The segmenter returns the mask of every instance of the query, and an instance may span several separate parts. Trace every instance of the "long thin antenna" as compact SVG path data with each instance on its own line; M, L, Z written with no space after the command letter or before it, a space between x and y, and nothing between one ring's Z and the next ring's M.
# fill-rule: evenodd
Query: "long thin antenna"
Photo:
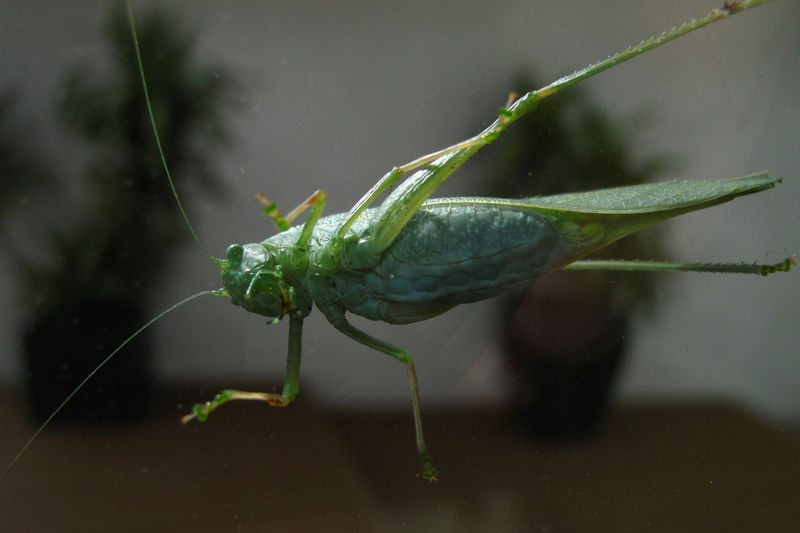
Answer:
M142 56L135 24L135 20L132 5L130 0L126 0L128 16L137 62L138 68L143 90L146 106L160 158L174 198L186 225L197 244L204 254L215 263L221 267L224 263L223 261L211 255L200 240L185 211L178 194L168 167L153 112L144 70Z
M14 457L7 466L0 476L0 481L4 478L39 435L62 410L66 405L87 383L100 370L123 348L143 331L164 316L175 309L201 296L210 295L224 296L228 293L223 289L203 291L192 295L174 304L151 319L132 334L115 349L84 378L39 427Z

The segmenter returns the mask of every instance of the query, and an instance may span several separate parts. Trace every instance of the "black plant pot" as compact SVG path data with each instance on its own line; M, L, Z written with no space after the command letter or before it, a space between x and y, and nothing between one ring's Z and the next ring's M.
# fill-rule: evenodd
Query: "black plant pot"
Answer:
M31 413L35 420L43 422L85 378L118 346L146 321L145 312L140 307L110 303L85 302L76 304L68 315L47 312L28 324L24 337L25 352ZM131 423L141 418L148 410L152 386L152 377L150 371L150 340L146 331L131 342L95 375L70 400L53 422L96 425Z
M537 441L558 443L580 441L592 436L604 420L613 383L623 358L628 321L627 313L610 306L607 294L598 294L597 298L585 298L587 286L571 285L575 281L556 275L536 283L522 301L513 306L506 323L505 350L515 381L514 416L526 433Z

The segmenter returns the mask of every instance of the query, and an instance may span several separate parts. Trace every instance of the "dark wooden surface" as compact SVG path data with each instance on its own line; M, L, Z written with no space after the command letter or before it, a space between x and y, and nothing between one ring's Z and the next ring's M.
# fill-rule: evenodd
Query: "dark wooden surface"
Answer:
M440 413L426 411L425 425L431 452L441 475L437 484L422 482L414 452L410 413L374 410L357 414L323 413L303 401L281 410L242 403L224 407L206 423L181 426L177 420L187 404L206 396L208 392L165 391L156 396L153 417L132 427L86 428L55 427L46 431L0 484L0 531L217 531L764 531L800 531L800 438L788 429L772 427L731 406L720 403L655 404L615 408L598 437L581 444L546 446L527 441L502 414L466 412ZM19 394L9 390L0 394L0 456L5 464L34 430L21 413Z

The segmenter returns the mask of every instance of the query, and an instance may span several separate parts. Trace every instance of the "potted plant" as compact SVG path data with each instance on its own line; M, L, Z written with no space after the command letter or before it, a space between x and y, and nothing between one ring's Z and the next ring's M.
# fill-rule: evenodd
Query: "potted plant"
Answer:
M101 75L80 66L68 74L58 108L60 117L69 129L87 140L92 154L86 175L91 197L80 221L67 232L54 232L49 239L54 261L45 265L25 265L22 287L23 300L31 311L23 335L32 411L36 419L44 420L108 353L149 318L148 302L161 276L187 232L166 181L146 109L133 46L122 6L115 3L107 22L106 33L113 59L111 72ZM157 10L144 17L139 28L145 72L167 161L176 182L183 183L184 197L199 189L218 196L222 190L208 167L209 148L225 139L220 108L230 87L216 69L192 65L192 36L174 17ZM143 334L127 347L127 356L113 361L65 407L58 420L103 423L136 419L147 409L151 378L149 370L150 342Z
M558 440L580 438L593 433L604 413L610 389L622 359L630 314L651 301L654 293L653 278L642 273L576 272L557 272L537 281L528 291L505 298L501 315L505 352L514 381L514 411L529 433L538 438ZM641 114L631 124L620 124L590 102L579 88L544 101L537 110L537 119L518 124L522 131L507 139L501 139L486 166L494 170L483 191L489 196L523 197L589 190L647 182L671 166L668 158L662 155L642 159L631 157L625 141L641 127ZM593 258L644 259L663 256L657 227L626 238L605 248ZM523 87L539 87L528 77L516 85Z

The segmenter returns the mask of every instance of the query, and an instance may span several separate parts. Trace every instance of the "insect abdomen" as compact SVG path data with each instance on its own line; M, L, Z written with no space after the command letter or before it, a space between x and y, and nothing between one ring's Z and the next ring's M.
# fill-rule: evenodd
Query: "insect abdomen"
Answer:
M487 204L459 205L438 204L422 206L395 241L384 253L375 267L361 276L342 276L339 289L349 310L366 317L394 323L403 323L421 320L442 312L457 304L472 302L492 297L532 280L544 271L557 240L556 232L545 218L513 207ZM358 294L358 298L346 298Z

